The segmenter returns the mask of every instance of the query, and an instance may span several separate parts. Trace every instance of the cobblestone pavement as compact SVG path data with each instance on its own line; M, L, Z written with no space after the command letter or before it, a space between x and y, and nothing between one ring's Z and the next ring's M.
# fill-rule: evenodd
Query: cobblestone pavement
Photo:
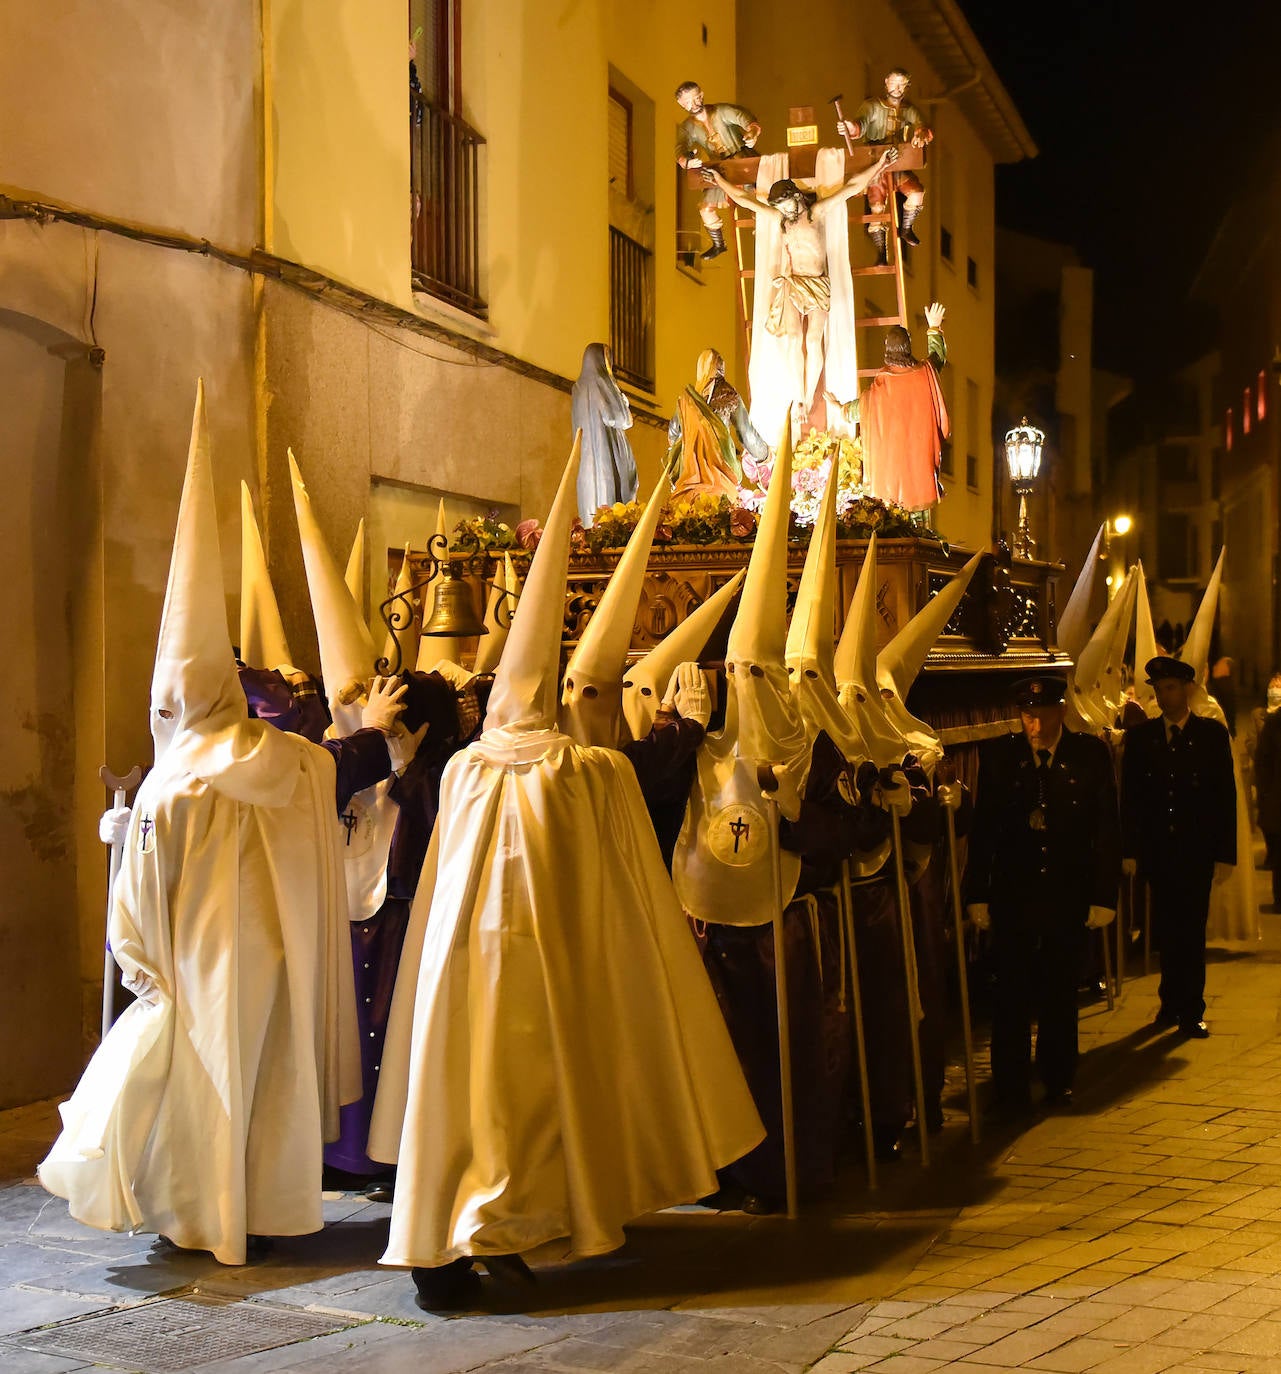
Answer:
M1083 1056L1074 1113L1036 1116L969 1144L958 1080L930 1170L911 1158L883 1170L882 1187L871 1194L854 1164L844 1193L796 1222L683 1208L644 1220L618 1256L571 1267L549 1253L534 1257L540 1284L480 1313L433 1319L414 1307L408 1275L376 1267L389 1209L350 1196L330 1195L324 1234L282 1242L266 1260L232 1271L202 1256L160 1250L146 1237L104 1235L79 1226L29 1178L57 1123L52 1103L0 1114L0 1226L0 1372L40 1374L89 1368L177 1369L195 1354L193 1326L145 1346L66 1346L76 1328L47 1329L71 1318L136 1307L161 1295L208 1295L242 1318L304 1312L329 1318L333 1333L197 1366L204 1374L362 1370L379 1374L558 1371L664 1374L698 1371L930 1374L938 1369L987 1374L1014 1369L1109 1374L1212 1371L1281 1371L1281 1040L1277 1036L1281 916L1263 915L1264 942L1249 952L1211 951L1207 1042L1152 1031L1156 976L1129 978L1114 1011L1094 1006L1082 1012Z

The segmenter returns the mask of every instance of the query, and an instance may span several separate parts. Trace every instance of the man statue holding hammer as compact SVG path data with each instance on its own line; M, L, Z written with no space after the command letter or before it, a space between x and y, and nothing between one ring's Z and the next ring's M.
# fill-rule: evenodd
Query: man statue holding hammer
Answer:
M920 112L905 98L912 78L906 69L895 67L884 78L884 95L869 97L860 106L853 120L844 120L838 111L837 131L847 139L873 145L907 143L921 148L933 140L933 130L924 125ZM904 199L898 231L899 240L910 247L920 246L912 227L924 201L924 188L913 171L887 172L869 184L866 194L869 211L873 214L885 213L891 193L903 193ZM887 223L872 222L867 225L867 231L878 251L878 265L888 264Z

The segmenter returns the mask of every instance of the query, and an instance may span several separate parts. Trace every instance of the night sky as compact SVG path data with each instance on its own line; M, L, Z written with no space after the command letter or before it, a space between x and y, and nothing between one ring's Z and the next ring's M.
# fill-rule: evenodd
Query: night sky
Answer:
M1213 321L1188 302L1188 290L1236 188L1247 184L1252 167L1281 123L1281 6L1271 0L1197 7L1140 0L1068 4L1039 0L958 0L1041 150L1036 159L997 169L997 223L1076 246L1085 265L1095 268L1095 363L1137 377L1153 376L1189 360L1213 343Z

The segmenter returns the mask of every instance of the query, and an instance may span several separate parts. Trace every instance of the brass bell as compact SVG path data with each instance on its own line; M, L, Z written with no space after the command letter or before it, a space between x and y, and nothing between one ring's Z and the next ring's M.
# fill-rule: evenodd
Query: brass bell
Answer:
M459 638L484 635L489 632L477 615L472 589L468 583L457 575L452 564L447 564L442 578L437 582L431 615L422 626L422 635Z

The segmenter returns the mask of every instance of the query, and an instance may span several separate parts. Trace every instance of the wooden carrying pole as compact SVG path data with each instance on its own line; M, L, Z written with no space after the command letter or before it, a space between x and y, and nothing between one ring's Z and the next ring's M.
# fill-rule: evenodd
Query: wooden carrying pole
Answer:
M928 1127L926 1119L924 1083L916 1009L919 998L913 977L915 966L915 953L909 894L904 866L900 820L897 812L891 809L889 813L891 820L894 866L904 959L904 971L910 1042L912 1059L922 1167L928 1167L930 1162Z
M774 799L766 797L771 818L771 854L774 888L773 938L779 1050L780 1082L787 1216L794 1220L798 1214L798 1200L790 1029L784 922L785 904L783 892L779 829L780 813Z
M949 876L953 911L967 1088L967 1107L972 1142L978 1144L981 1136L980 1121L977 1106L977 1087L969 997L963 909L961 899L955 818L951 808L945 807Z
M858 962L856 948L852 891L848 861L842 864L840 894L842 911L841 915L845 928L852 993L855 1048L860 1085L860 1092L868 1185L869 1191L878 1188L878 1181L867 1057Z

